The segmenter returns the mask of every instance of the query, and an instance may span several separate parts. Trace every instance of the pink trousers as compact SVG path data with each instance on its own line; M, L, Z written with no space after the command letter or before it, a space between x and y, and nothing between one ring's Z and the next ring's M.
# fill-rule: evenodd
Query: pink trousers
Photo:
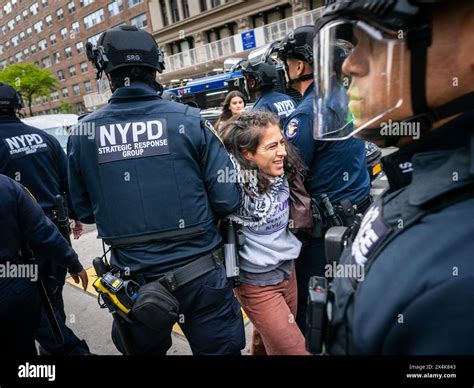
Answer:
M251 340L250 349L252 355L310 355L305 349L305 339L295 321L297 305L297 288L295 271L294 268L290 279L283 281L276 285L268 286L259 286L247 284L243 284L234 290L235 295L254 326Z

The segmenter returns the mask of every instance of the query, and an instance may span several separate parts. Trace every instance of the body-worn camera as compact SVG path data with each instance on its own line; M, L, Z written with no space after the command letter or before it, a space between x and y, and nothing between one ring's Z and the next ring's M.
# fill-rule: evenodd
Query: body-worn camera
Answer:
M240 277L239 259L238 250L239 246L243 246L245 243L245 237L238 229L233 221L227 220L222 220L220 225L221 231L225 241L224 246L226 276L234 282L234 286L238 286Z

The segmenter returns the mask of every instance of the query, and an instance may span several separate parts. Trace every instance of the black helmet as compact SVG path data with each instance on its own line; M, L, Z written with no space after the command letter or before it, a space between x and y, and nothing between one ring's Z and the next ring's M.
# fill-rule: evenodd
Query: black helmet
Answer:
M134 26L119 26L106 31L100 36L95 49L91 43L87 43L87 56L90 61L93 62L98 71L98 78L100 78L102 72L109 73L117 69L128 66L135 66L148 67L156 70L161 73L164 69L164 55L157 43L149 33Z
M276 64L272 63L270 58L265 62L256 64L252 64L248 61L245 61L240 64L240 69L245 77L250 77L256 80L256 88L272 88L276 86L277 82L278 75L276 67Z
M172 92L167 90L164 90L161 95L162 99L170 101L179 102L181 102L181 100L179 96Z
M313 63L313 39L316 31L315 26L310 25L299 27L289 33L287 37L282 40L278 51L278 57L285 62L287 58L293 58L302 60L312 65Z
M4 83L0 83L0 109L14 109L12 110L21 109L24 107L23 101L21 96L14 88L9 85Z

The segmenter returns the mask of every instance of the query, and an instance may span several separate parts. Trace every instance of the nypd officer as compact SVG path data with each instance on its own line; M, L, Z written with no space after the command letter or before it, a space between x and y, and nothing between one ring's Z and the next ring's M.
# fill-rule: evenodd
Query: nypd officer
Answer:
M23 106L21 95L9 85L0 82L0 173L4 174L26 186L32 192L45 214L57 223L56 195L68 196L67 169L67 158L57 139L41 130L27 125L17 118L16 114ZM46 284L50 290L53 305L64 336L64 341L61 345L56 343L44 314L42 314L41 324L38 330L37 340L41 346L40 350L55 355L72 355L89 354L88 344L78 338L71 329L66 326L65 322L66 318L62 294L66 273L65 268L47 259L42 272L47 279ZM79 221L75 221L74 234L78 238L82 232L82 225ZM63 233L65 238L69 239L69 231Z
M4 175L0 175L0 228L1 232L0 237L0 319L1 323L0 338L0 356L27 356L36 355L35 340L35 333L39 324L41 315L41 307L38 292L35 285L39 275L37 266L25 263L21 259L19 252L26 242L35 253L42 253L36 256L39 266L44 265L44 260L54 260L57 264L68 268L77 284L80 279L85 290L87 286L87 274L78 260L77 255L24 187Z
M69 147L69 175L74 209L82 221L87 223L96 222L99 236L112 248L111 265L122 272L122 277L130 277L142 285L161 279L180 304L178 321L194 353L211 355L238 354L245 345L243 321L239 306L232 293L232 283L227 280L223 263L222 240L216 227L216 219L235 211L239 202L239 193L235 183L218 177L233 169L229 157L211 125L201 121L199 111L186 105L165 100L156 94L160 87L155 80L156 72L164 69L163 53L150 34L131 26L120 26L106 31L100 36L96 48L88 46L88 56L94 63L99 73L106 72L113 94L108 105L85 117L79 124L95 128L95 138L77 135L71 137ZM171 345L172 325L157 331L142 323L127 324L127 333L133 354L165 354ZM128 352L129 345L121 341L121 330L114 324L111 335L120 352Z
M253 64L248 60L241 63L240 68L246 79L247 88L252 99L256 99L254 106L252 107L252 111L269 111L275 114L279 119L282 127L291 113L295 110L297 103L292 97L276 91L273 89L276 87L278 76L276 64L271 62L269 57L265 62L261 62L257 64Z
M303 97L295 111L289 116L284 129L285 135L289 141L296 145L303 159L310 170L306 185L313 200L321 207L322 200L321 195L326 194L335 208L343 200L349 200L352 205L356 205L359 212L363 212L370 203L370 180L366 166L365 149L363 141L351 139L340 142L323 142L313 140L313 94L314 90L313 79L313 46L314 26L304 26L294 29L280 44L279 57L285 64L289 85L298 91ZM298 303L297 322L303 333L305 332L306 307L308 293L308 283L311 275L325 276L326 259L324 247L324 237L325 229L319 229L321 221L318 221L310 242L303 246L300 256L296 261L296 267L298 282ZM327 220L322 221L327 224Z
M340 259L340 264L347 267L361 267L363 271L353 271L353 275L334 279L330 294L330 334L327 343L330 354L474 354L474 337L471 330L474 317L474 221L474 58L471 53L474 42L474 6L471 0L449 1L380 1L373 8L368 0L357 0L352 2L338 1L327 7L319 24L315 42L317 47L315 75L319 78L315 96L317 105L323 106L331 96L331 74L335 56L330 47L322 42L344 40L353 47L342 65L342 71L350 78L348 107L356 118L352 130L330 128L326 125L324 113L315 128L318 138L343 138L355 133L382 146L395 145L401 150L384 158L383 162L390 186L369 209L354 240L350 239Z

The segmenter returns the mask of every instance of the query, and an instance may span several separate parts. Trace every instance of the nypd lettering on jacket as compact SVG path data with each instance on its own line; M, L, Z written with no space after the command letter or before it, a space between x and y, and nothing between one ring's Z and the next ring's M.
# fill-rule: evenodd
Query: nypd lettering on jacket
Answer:
M48 152L48 147L41 135L35 133L33 134L26 134L3 139L3 140L9 151L10 156L13 158L17 158L33 154L39 152Z
M371 207L363 218L361 226L352 246L352 259L359 265L363 266L389 233L391 229L384 222L382 214L382 202L379 202Z
M296 108L295 103L291 100L283 100L285 101L274 102L273 104L278 112L278 116L287 118Z
M96 142L98 154L98 160L99 164L122 160L170 154L168 140L167 128L165 119L157 120L115 123L101 125L96 128Z

